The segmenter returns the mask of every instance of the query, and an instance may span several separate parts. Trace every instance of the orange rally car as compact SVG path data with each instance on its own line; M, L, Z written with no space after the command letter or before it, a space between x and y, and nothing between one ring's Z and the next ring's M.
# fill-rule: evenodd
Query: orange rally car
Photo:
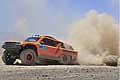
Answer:
M75 52L72 47L73 46L71 46L60 41L50 36L42 36L37 35L30 37L25 40L26 41L18 42L6 42L1 46L6 50L3 53L2 58L3 62L7 65L11 65L14 64L14 63L16 59L20 59L22 63L23 64L28 65L41 64L53 62L56 62L60 64L76 64L78 54L76 50Z

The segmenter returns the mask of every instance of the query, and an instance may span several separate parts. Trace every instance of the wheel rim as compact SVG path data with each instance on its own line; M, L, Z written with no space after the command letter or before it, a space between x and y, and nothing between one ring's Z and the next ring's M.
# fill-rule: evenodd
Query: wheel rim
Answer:
M28 52L26 56L26 58L28 62L32 62L33 60L33 56L31 52Z
M63 61L66 62L67 60L67 56L63 56Z

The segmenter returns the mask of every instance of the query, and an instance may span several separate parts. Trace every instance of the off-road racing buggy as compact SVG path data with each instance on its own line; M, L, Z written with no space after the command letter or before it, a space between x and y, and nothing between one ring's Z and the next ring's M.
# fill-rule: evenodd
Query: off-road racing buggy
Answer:
M6 42L1 46L6 50L3 53L2 58L3 62L7 65L11 65L14 64L14 63L16 59L20 59L22 63L22 64L29 65L33 65L37 64L53 62L54 61L60 64L76 64L77 57L78 55L77 51L73 51L75 50L71 46L60 41L50 36L42 36L36 35L31 37L30 37L25 40L26 41L18 42Z

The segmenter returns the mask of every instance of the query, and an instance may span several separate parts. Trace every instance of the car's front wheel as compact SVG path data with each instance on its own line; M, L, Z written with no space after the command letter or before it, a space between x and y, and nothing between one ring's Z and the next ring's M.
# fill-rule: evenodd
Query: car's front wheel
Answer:
M22 64L27 65L35 65L37 60L36 52L34 50L30 49L26 49L22 51L20 55L20 59L22 63Z
M16 57L11 51L5 50L3 53L2 58L3 62L7 65L11 65L15 62L16 58Z

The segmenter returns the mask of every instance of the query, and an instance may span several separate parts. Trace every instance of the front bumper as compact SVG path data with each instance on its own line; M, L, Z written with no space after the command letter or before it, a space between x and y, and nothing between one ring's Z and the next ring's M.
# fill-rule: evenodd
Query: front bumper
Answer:
M2 46L2 48L7 49L21 49L22 47L22 45L17 43L18 42L5 42Z

